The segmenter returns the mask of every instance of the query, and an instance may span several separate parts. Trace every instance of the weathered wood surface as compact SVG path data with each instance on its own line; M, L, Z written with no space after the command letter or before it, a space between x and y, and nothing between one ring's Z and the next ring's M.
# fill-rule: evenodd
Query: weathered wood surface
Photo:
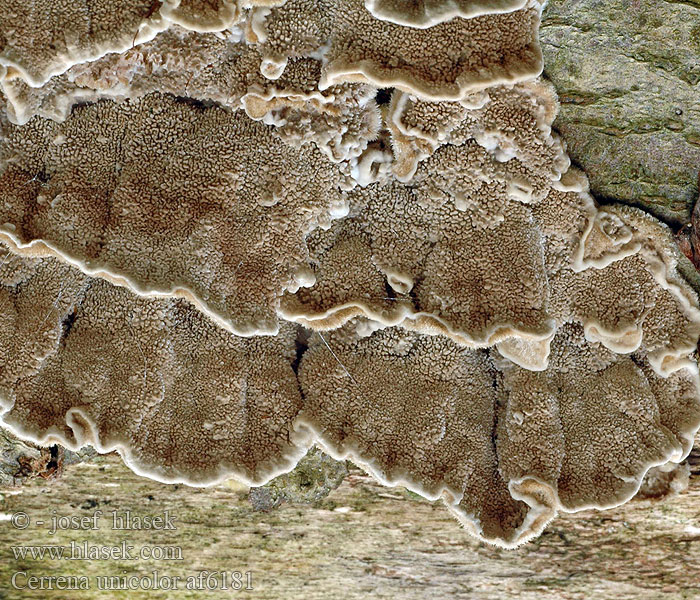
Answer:
M540 37L543 47L546 76L552 80L561 96L561 111L555 125L567 142L570 155L588 174L593 192L599 200L622 201L642 207L676 227L687 223L698 192L697 182L700 156L700 0L550 0L544 12Z
M269 513L252 509L247 489L227 484L208 489L163 485L135 476L113 454L67 468L62 478L51 481L36 478L9 492L1 491L0 510L6 516L23 510L33 523L20 531L7 520L0 521L0 598L62 600L147 597L171 599L237 597L282 600L385 598L408 600L430 598L480 599L519 598L536 600L588 598L670 600L700 597L700 478L696 472L686 493L660 501L638 500L605 512L589 511L558 517L539 540L513 551L500 550L477 541L460 528L440 503L430 503L401 488L384 489L356 469L326 498L310 506L284 503ZM8 582L15 571L38 575L85 575L93 581L97 575L148 575L154 570L169 577L207 571L252 571L254 590L235 593L164 591L138 595L123 592L14 590ZM182 548L183 561L113 560L15 560L10 547L21 545L69 545L70 541L117 547L123 540L136 547L174 545ZM141 516L158 515L167 510L176 517L177 531L113 531L111 510ZM104 511L98 528L48 533L51 515L92 517L97 509ZM37 519L48 521L43 527L35 524Z

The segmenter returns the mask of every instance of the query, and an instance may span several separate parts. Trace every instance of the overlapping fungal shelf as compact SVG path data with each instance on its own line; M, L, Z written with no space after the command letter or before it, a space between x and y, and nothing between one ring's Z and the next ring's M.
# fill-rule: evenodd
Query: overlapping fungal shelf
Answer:
M558 109L555 91L538 77L543 65L536 36L542 7L534 0L247 0L108 0L87 3L5 2L0 12L0 387L4 424L25 439L118 451L133 470L159 480L205 486L230 476L256 486L292 468L313 444L362 466L386 485L403 485L429 499L440 499L475 536L511 548L539 534L557 512L618 505L633 496L648 468L685 457L700 423L699 371L693 354L700 335L698 298L677 272L678 253L667 227L636 208L596 205L551 125Z

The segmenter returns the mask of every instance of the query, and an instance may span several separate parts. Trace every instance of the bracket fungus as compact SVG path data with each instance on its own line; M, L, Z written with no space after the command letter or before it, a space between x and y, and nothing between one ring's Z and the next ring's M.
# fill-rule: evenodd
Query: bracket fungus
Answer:
M469 18L490 14L510 12L522 8L528 0L365 0L365 5L371 14L377 18L401 25L422 28L427 28L442 22L451 20L456 17Z
M443 336L434 336L351 321L343 327L315 339L302 359L300 378L305 399L300 422L309 425L331 455L356 461L386 485L402 485L430 499L441 498L466 526L483 538L513 546L538 534L557 510L575 511L592 506L607 507L626 501L636 492L647 467L679 459L689 451L700 417L697 407L697 369L681 369L666 377L655 372L643 347L631 355L619 354L586 339L581 324L570 323L561 327L554 338L547 371L539 372L525 369L504 358L496 349L474 351ZM684 416L667 422L665 413Z
M144 298L104 280L92 278L46 253L27 258L2 247L0 276L3 309L0 390L5 409L4 422L22 437L41 444L57 441L73 449L89 443L102 452L118 449L131 469L162 481L207 485L232 475L255 486L291 469L309 448L302 437L294 433L292 426L302 405L293 364L296 355L294 327L285 324L277 336L243 338L229 334L184 300Z
M557 512L614 506L632 497L650 467L683 460L700 425L700 382L695 352L700 334L699 298L678 272L679 254L667 227L636 208L597 205L552 126L558 107L555 90L538 76L543 65L537 39L541 4L532 0L172 0L161 2L125 0L114 3L6 3L0 11L0 388L4 424L28 440L119 451L133 470L160 480L205 485L230 476L258 486L292 468L315 443L335 457L353 459L386 485L402 485L447 507L472 533L491 543L511 548L541 533ZM44 27L26 35L29 14Z
M240 16L240 9L236 0L166 0L160 8L160 14L172 23L194 31L203 32L217 32L225 29L237 22Z
M339 186L343 175L315 146L306 144L297 149L285 143L272 127L249 119L242 110L231 113L216 107L208 110L155 93L137 101L118 104L103 102L76 108L62 124L37 119L20 128L11 127L1 151L7 167L0 176L5 209L0 211L1 231L28 253L35 244L42 244L87 273L123 283L143 295L179 295L187 298L234 333L245 335L276 333L279 326L274 307L283 290L309 284L304 235L342 213L345 200ZM142 169L146 156L151 167ZM158 123L170 123L166 131Z
M112 52L121 52L136 44L149 40L169 26L168 21L162 17L158 9L162 3L154 0L99 0L95 2L84 0L53 3L40 0L7 0L0 8L0 64L8 68L7 77L21 77L31 85L38 87L45 83L53 76L63 72L72 65L95 59Z
M458 99L467 92L487 87L492 84L520 81L539 74L542 67L542 57L537 38L541 5L535 0L518 10L469 18L453 18L424 29L417 29L378 19L366 9L362 0L339 2L332 0L287 0L281 7L252 9L249 19L250 25L248 39L258 44L264 56L263 73L274 79L283 73L290 57L323 55L324 68L319 87L323 89L336 83L352 81L364 82L380 87L395 86L437 100Z

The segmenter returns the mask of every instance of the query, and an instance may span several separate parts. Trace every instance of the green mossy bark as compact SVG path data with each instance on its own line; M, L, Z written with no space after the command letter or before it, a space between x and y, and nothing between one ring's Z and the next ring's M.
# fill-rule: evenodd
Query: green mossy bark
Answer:
M697 182L700 161L700 0L550 0L544 11L540 36L545 60L545 74L555 85L560 96L561 110L555 125L566 141L571 159L586 171L594 194L599 201L620 201L641 207L675 227L686 223L698 194Z

